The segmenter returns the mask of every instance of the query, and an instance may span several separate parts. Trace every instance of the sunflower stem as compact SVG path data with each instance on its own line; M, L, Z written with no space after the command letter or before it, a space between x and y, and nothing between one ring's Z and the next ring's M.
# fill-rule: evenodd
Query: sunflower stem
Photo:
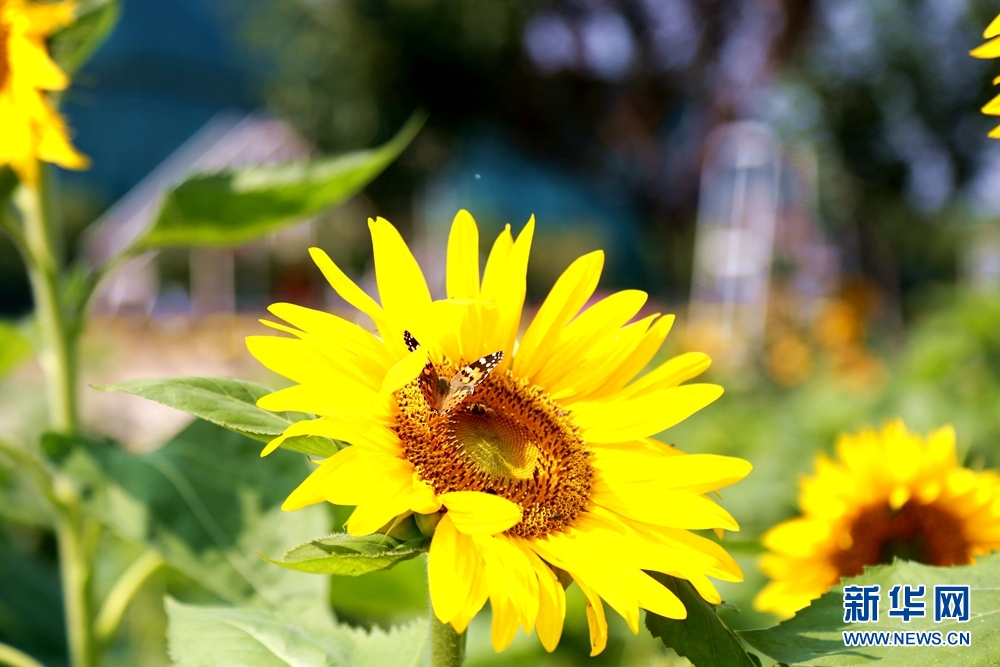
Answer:
M96 652L91 615L90 584L91 572L82 522L79 516L74 516L75 512L63 512L56 518L56 532L59 548L59 559L64 601L66 627L71 667L96 667Z
M60 292L60 262L56 237L47 208L45 189L48 182L47 169L41 169L38 187L22 184L14 195L14 201L22 216L24 225L24 253L35 304L35 311L42 341L40 360L46 377L50 426L54 431L67 435L75 435L78 425L75 379L74 339L67 324Z
M450 624L439 622L432 609L430 616L431 667L459 667L465 662L466 633L458 634Z
M4 643L0 643L0 665L6 665L10 667L44 667L41 663L19 650Z
M164 563L162 557L154 551L147 551L135 561L116 582L102 605L94 623L96 638L99 645L103 647L110 643L113 638L130 603L144 584Z
M42 166L37 184L22 183L12 198L20 213L23 224L22 248L35 302L35 314L41 338L40 361L46 377L50 429L67 436L76 435L78 428L78 419L75 381L76 377L75 341L77 328L68 326L61 282L62 263L58 229L50 213L47 193L50 183L48 169ZM70 481L51 476L40 466L48 482L37 480L52 502L60 569L70 663L74 667L95 667L97 658L91 606L92 552L97 533L84 514L79 493ZM26 459L20 463L31 463Z

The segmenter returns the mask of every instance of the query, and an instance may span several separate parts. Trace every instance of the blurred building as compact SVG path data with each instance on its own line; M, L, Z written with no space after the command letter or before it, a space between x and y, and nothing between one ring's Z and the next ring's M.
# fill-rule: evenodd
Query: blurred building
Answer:
M156 218L166 191L193 173L209 172L232 166L305 160L312 153L309 144L286 123L254 115L226 113L216 116L108 210L94 225L85 239L84 251L92 265L100 265L133 242ZM159 268L155 253L148 253L134 259L112 274L98 293L94 305L95 312L110 314L137 312L149 315L155 312L190 312L196 315L235 311L237 306L236 275L238 261L244 268L240 289L256 292L253 306L264 306L270 295L270 255L291 246L294 253L304 255L314 236L313 224L308 221L275 234L266 240L235 249L195 248L188 251L188 289L161 290Z
M536 229L529 269L529 283L546 291L566 267L579 256L598 249L605 250L606 260L602 283L638 285L657 280L657 276L644 276L639 259L640 223L626 196L604 183L588 182L587 178L560 165L549 163L521 152L509 142L504 142L485 131L463 142L462 148L450 163L434 173L415 202L415 216L426 261L420 262L429 270L440 270L440 275L428 275L429 282L438 286L443 295L445 256L449 229L456 211L463 208L472 213L480 227L481 245L486 252L505 224L510 224L515 236L533 214L536 219Z
M104 207L125 194L219 112L230 108L249 112L261 104L257 79L265 68L240 45L239 24L260 3L256 0L127 0L121 3L121 17L112 34L75 78L62 106L76 135L75 142L79 149L92 158L93 166L89 171L63 174L66 187L83 196L99 199L94 205Z
M784 148L773 131L762 123L743 121L720 126L707 139L702 173L688 326L692 337L706 342L725 363L739 364L753 359L764 343L772 294L779 290L784 301L778 308L798 314L800 326L814 316L823 299L839 288L840 255L819 228L816 198L818 180L816 155L806 144Z

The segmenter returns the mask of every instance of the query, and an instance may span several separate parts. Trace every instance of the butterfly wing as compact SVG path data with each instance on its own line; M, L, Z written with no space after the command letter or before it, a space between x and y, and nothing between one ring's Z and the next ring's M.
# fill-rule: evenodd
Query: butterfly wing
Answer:
M417 349L419 349L420 345L413 335L409 331L405 330L403 332L403 339L406 346L409 352L413 352Z
M475 389L496 367L503 359L504 355L503 351L498 351L483 357L461 369L449 382L448 390L441 403L441 411L447 411L455 407L465 398L473 393Z
M445 391L443 384L432 362L428 360L421 372L421 386L425 396L431 405L436 407L441 404ZM403 330L403 338L408 351L412 352L420 348L420 344L409 331Z

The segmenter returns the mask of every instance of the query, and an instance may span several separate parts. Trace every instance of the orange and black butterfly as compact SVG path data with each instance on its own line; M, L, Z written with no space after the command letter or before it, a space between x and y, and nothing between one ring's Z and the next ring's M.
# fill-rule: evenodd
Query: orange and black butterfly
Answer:
M432 363L428 361L421 373L424 388L433 407L442 412L451 410L473 393L476 387L481 384L504 358L504 351L498 351L487 355L464 367L449 380L440 377ZM407 349L412 352L421 346L409 331L404 331L403 336Z

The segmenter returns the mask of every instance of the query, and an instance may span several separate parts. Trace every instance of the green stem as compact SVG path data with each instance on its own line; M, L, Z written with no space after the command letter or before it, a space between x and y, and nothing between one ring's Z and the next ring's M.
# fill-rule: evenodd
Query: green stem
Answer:
M74 340L68 328L60 296L60 264L54 232L47 213L43 192L47 179L43 168L39 188L21 185L15 195L14 200L23 217L25 258L35 302L36 315L42 338L41 362L46 376L50 425L54 431L67 435L75 435L78 425L75 384Z
M0 643L0 665L6 665L10 667L44 667L41 663L19 650L4 643Z
M24 253L26 249L23 233L8 213L4 201L0 199L0 229L5 231L19 252Z
M463 664L465 657L466 634L458 634L450 624L440 622L431 610L430 619L431 667L459 667Z
M114 585L98 612L94 626L97 642L103 646L112 640L127 608L133 598L148 578L158 570L164 562L161 556L153 551L147 551L141 556L125 571Z
M59 548L59 556L65 611L65 618L71 667L95 667L96 662L95 642L91 620L90 581L90 555L87 548L83 521L77 512L71 506L56 516L56 532Z

